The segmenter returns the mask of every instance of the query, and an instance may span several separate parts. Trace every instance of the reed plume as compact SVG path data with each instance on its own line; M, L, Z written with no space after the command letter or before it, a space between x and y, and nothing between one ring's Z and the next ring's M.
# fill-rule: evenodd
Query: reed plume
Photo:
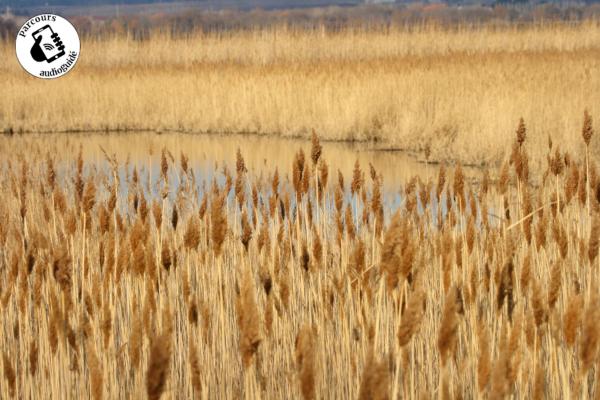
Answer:
M103 377L103 370L101 362L98 358L96 354L95 348L93 343L91 340L87 342L86 355L87 356L90 381L91 397L95 400L102 400L104 392Z
M500 280L500 284L498 288L497 299L498 310L502 309L505 299L506 299L508 315L512 321L512 313L514 306L513 292L514 282L514 265L511 259L503 268L501 274Z
M56 187L56 171L54 165L54 161L49 152L47 152L46 155L46 184L52 193L54 191Z
M104 234L108 233L110 229L110 219L111 217L107 209L104 205L101 205L98 209L98 222L100 229L100 233Z
M151 341L149 356L146 375L146 392L149 400L157 400L161 398L165 390L168 376L170 371L171 347L171 341L169 332L163 332L162 334L154 336Z
M295 351L296 366L298 373L301 393L304 400L312 400L316 398L317 372L316 348L315 327L304 324L300 330L296 338Z
M321 269L323 258L323 248L319 234L317 230L314 230L313 235L312 257L313 265L313 269L317 271Z
M322 157L321 160L319 164L319 181L318 179L319 187L319 198L323 203L323 194L327 188L328 181L329 171L327 163Z
M171 248L170 243L167 239L162 241L161 252L161 264L166 271L169 271L172 264L173 264L173 260L171 254Z
M236 307L238 313L237 318L240 335L239 344L243 367L247 370L253 362L255 355L262 340L260 329L261 324L259 311L257 307L254 283L254 279L251 273L250 269L246 268L243 276L241 288Z
M11 359L8 354L4 350L3 355L3 364L4 376L6 380L9 390L9 394L13 399L16 395L16 383L17 377Z
M300 256L300 264L302 268L305 272L308 272L310 264L310 256L306 243L302 243L301 251Z
M503 195L505 195L508 189L508 188L510 177L509 165L508 162L503 163L503 164L499 174L497 185L498 192Z
M247 171L243 157L242 157L240 149L238 148L236 156L237 159L236 164L236 171L235 188L234 188L236 199L238 203L240 210L244 204L245 200L245 180L244 178Z
M162 180L166 182L168 179L168 172L169 166L165 148L163 148L161 152L161 162L160 164L161 168L160 168Z
M265 304L264 316L264 320L265 330L267 338L271 337L273 332L274 310L274 301L272 296L268 294L267 296L267 300Z
M580 179L579 169L576 163L571 163L569 169L567 178L565 184L565 199L566 205L570 204L572 199L578 192L578 187Z
M358 159L357 159L354 165L353 174L353 178L350 186L352 195L358 194L360 190L364 183L364 179L363 176Z
M545 301L545 297L538 281L534 279L532 283L532 297L531 295L532 308L535 319L535 323L538 328L544 323L547 322L548 317L548 313L546 307Z
M236 172L238 175L242 175L246 173L248 171L247 170L243 156L242 156L240 148L238 146L236 153Z
M488 327L484 325L482 321L479 321L477 334L478 337L479 347L478 351L479 355L477 369L477 379L478 389L481 394L485 392L489 382L491 374L491 359L490 336Z
M579 346L579 357L581 361L580 372L582 376L591 368L596 361L600 343L600 299L596 293L591 300L585 311L585 312Z
M372 346L369 350L366 363L363 372L358 396L359 400L386 400L390 399L390 383L391 379L389 369L384 360L376 360Z
M458 315L461 311L461 307L459 302L460 292L458 287L453 287L446 296L444 303L444 308L442 314L442 318L438 332L437 345L440 356L442 366L445 366L448 360L454 353L456 345L459 321Z
M521 267L520 284L522 294L526 294L529 287L529 284L531 280L531 254L532 253L528 252L523 259L523 262Z
M578 332L582 322L582 312L584 304L582 294L575 294L570 297L568 305L563 318L563 326L565 343L570 347L574 347Z
M179 218L178 213L177 207L174 205L172 210L171 217L171 225L174 231L175 230L176 230L178 223Z
M522 117L521 117L519 121L518 127L516 131L517 143L518 143L521 148L526 139L526 129L524 121Z
M190 372L192 384L195 393L199 394L202 390L201 372L200 361L198 355L198 350L194 341L190 336L189 343L188 356L190 368Z
M409 300L405 311L402 317L402 321L399 327L397 335L399 346L403 347L407 345L418 330L424 317L426 305L426 299L424 291L422 289L418 289L412 293Z
M297 199L300 199L303 192L302 184L303 178L305 171L305 156L302 149L296 153L293 164L293 184Z
M184 175L186 175L188 174L189 166L189 160L186 154L182 151L180 154L180 163L181 169Z
M547 215L543 214L538 221L535 232L536 247L539 252L541 249L546 247L547 231L547 225L548 221L546 216Z
M39 354L39 350L38 346L37 341L36 339L32 339L30 343L29 350L29 370L31 375L34 376L36 375L38 370Z
M550 281L550 285L548 293L548 306L550 310L553 309L558 299L560 293L562 282L562 267L561 263L558 259L552 266Z
M162 210L161 206L159 202L155 200L152 204L152 212L155 223L155 227L160 231L162 224Z
M191 325L196 326L198 326L199 314L198 305L197 300L195 296L190 296L188 302L188 321Z
M82 150L83 152L82 146L80 143L79 151L76 162L76 174L73 182L74 184L75 192L77 203L80 206L83 195L84 185L83 172L83 168L84 164Z
M103 338L104 349L108 348L113 326L112 323L112 313L110 305L108 301L104 301L104 306L102 318L100 328L102 332Z
M463 211L466 206L465 196L464 181L465 179L461 164L459 162L455 168L454 174L453 187L454 195L458 197L460 210Z
M490 399L504 399L509 393L509 383L508 379L510 367L510 359L511 355L508 350L508 336L504 328L500 334L498 354L498 358L494 361L492 369L492 375L490 391Z
M356 237L356 228L355 228L353 216L351 208L348 204L345 209L345 215L344 213L346 231L348 236L353 241Z
M588 257L590 265L594 263L594 260L597 258L600 244L600 217L596 212L592 217L592 221L589 239L588 246Z
M129 356L131 365L135 371L140 366L141 360L143 340L143 323L136 309L138 307L134 307L134 311L133 322L132 327L129 338Z
M185 247L189 250L193 250L197 249L200 242L200 232L198 226L198 222L193 217L188 220L186 230L184 236L184 243Z
M439 204L440 201L441 203L441 195L443 192L445 187L446 177L446 172L445 165L446 164L442 163L438 172L438 179L436 187L436 196Z
M224 208L226 194L225 190L220 194L213 197L210 206L211 230L211 235L213 250L216 257L220 256L228 227L227 226L227 217Z
M70 292L72 285L72 259L69 254L68 249L63 241L63 244L55 248L53 254L53 266L52 266L54 278L59 285L62 290L66 292Z
M198 213L200 220L203 220L207 210L208 206L208 196L205 194L203 197L202 201L199 208Z
M588 111L589 110L584 110L584 120L582 130L582 136L586 146L589 146L594 132L593 130L592 123L592 118Z
M366 248L365 244L362 240L358 240L352 252L349 266L357 277L357 279L362 278L364 272L366 268Z
M250 224L246 210L244 209L243 213L242 211L241 222L242 234L240 239L247 253L249 243L252 237L252 227Z
M311 146L311 158L314 165L316 166L321 156L322 152L322 147L320 144L319 138L316 134L316 133L313 128L312 132L311 141L312 148Z
M555 150L554 156L550 158L549 159L550 169L552 173L556 176L560 175L564 169L564 165L563 158L562 159L558 146Z
M407 222L403 217L399 211L393 217L389 227L385 233L381 253L381 260L380 265L382 272L386 272L388 287L390 290L396 287L399 281L399 270L403 262L402 255L402 250L406 248L407 239L405 235L407 227L406 226Z
M273 195L277 197L277 196L279 192L279 187L280 183L279 178L279 172L277 168L276 168L272 178L271 184L271 188Z
M533 400L542 400L546 398L546 376L543 361L540 359L538 359L538 363L535 367L535 372L533 388Z
M376 233L379 235L383 228L383 223L384 215L382 197L382 185L381 181L382 177L375 176L373 180L373 186L371 202L371 209L375 217L376 229Z

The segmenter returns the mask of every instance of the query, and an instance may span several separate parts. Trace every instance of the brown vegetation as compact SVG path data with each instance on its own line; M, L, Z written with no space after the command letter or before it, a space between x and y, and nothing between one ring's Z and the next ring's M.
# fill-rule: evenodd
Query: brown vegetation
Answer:
M497 185L471 183L460 166L440 168L437 179L414 177L401 186L384 185L382 174L372 165L365 180L365 166L354 162L352 177L339 171L337 181L324 185L327 150L314 135L310 152L298 151L288 161L288 173L269 167L257 174L240 147L232 163L219 163L207 179L196 166L195 158L166 147L139 162L118 160L106 139L103 158L86 157L83 146L73 153L57 151L74 145L63 142L39 150L24 137L0 138L2 155L0 186L0 303L5 328L0 333L3 352L1 398L56 398L62 396L96 398L359 398L363 399L480 397L485 398L592 398L600 393L597 370L600 347L598 259L598 172L594 160L557 151L559 140L547 149L547 162L536 185L521 171L529 166L524 120L512 138L517 148ZM385 201L384 193L402 193L399 207ZM587 119L582 129L594 145L593 119ZM583 194L565 202L567 191L578 192L583 183ZM569 178L573 167L584 180Z
M279 27L206 33L196 32L182 38L159 32L147 40L138 41L125 34L84 37L78 66L64 78L50 83L34 79L21 69L14 56L0 59L0 81L4 82L0 99L0 132L115 131L135 130L226 133L243 132L272 135L310 137L314 128L324 140L377 141L381 147L426 151L430 160L459 160L465 163L500 161L511 142L516 120L523 117L527 124L527 147L534 170L540 170L548 133L559 143L561 150L574 154L588 148L578 138L582 121L581 111L587 108L591 117L598 118L600 85L600 56L600 27L593 19L572 23L542 23L523 26L495 25L445 27L436 25L375 27L368 29L346 27L336 31ZM13 41L8 40L0 44L3 53L13 54ZM597 144L589 149L597 155Z

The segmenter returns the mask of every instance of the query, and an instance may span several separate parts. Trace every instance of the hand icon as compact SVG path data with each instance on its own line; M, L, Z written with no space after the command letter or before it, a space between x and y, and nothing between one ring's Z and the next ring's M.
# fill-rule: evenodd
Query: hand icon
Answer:
M41 46L40 45L41 39L42 41L42 37L41 35L36 37L34 35L35 42L31 49L30 53L32 57L35 61L41 62L46 60L46 56Z

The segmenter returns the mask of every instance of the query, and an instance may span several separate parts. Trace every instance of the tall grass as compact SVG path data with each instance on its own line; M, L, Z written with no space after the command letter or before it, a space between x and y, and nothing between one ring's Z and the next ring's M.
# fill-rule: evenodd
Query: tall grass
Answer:
M0 101L0 129L9 132L29 131L120 130L142 129L199 132L252 132L262 134L309 137L314 128L327 140L377 140L389 147L422 150L429 147L432 160L453 159L472 164L499 160L512 139L513 122L522 117L528 122L531 159L544 162L543 152L532 151L544 146L548 133L561 142L564 150L574 153L584 149L577 137L583 108L597 117L600 91L599 62L600 27L594 20L574 24L541 24L522 27L498 26L463 26L447 29L432 26L363 30L349 29L335 33L274 28L247 32L222 32L176 39L156 34L147 41L135 41L124 35L100 39L83 38L81 60L67 77L51 82L35 80L19 67L15 57L4 57L0 62L0 78L4 84ZM6 55L13 52L12 41L0 45Z
M499 170L497 184L490 184L487 172L476 186L466 179L460 165L440 168L438 178L415 178L400 186L386 186L380 171L357 162L351 175L327 170L328 149L313 135L311 152L297 151L286 170L267 169L260 175L247 168L243 146L237 153L235 166L217 165L217 175L198 178L193 158L165 147L155 152L148 166L119 160L106 145L103 159L85 158L82 150L59 154L63 141L37 151L25 137L4 138L0 199L0 303L3 319L0 340L3 348L1 398L8 398L392 398L595 398L600 392L598 357L600 348L598 258L600 209L597 166L593 159L565 154L560 140L547 147L548 164L531 174L540 175L539 183L531 185L526 145L531 136L522 122L513 138L512 162ZM401 193L402 203L396 209L379 197L389 191ZM592 119L586 120L584 131L595 142Z

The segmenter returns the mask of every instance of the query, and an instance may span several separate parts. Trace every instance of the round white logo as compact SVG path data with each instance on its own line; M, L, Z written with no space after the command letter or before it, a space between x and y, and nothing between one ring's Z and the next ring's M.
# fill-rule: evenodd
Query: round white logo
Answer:
M16 40L16 55L23 68L32 75L44 79L51 79L60 77L73 68L79 56L80 50L80 42L78 34L72 24L60 16L52 14L42 14L28 19L18 32Z

